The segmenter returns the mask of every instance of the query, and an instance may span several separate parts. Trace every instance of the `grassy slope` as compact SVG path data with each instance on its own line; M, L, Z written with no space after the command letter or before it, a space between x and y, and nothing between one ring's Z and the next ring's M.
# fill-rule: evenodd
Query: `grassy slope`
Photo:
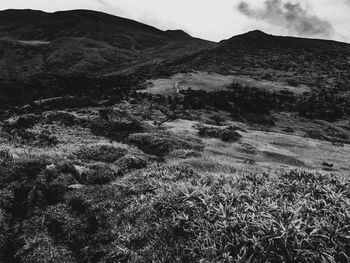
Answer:
M5 236L0 236L0 246L5 244L6 255L21 262L100 262L169 262L175 259L180 262L263 262L267 261L318 262L325 260L343 262L350 256L348 231L350 224L348 216L349 188L348 170L340 169L341 165L346 165L350 150L348 146L336 147L321 141L274 133L248 130L240 132L244 138L235 143L224 143L216 139L202 138L205 148L202 154L198 145L197 129L193 121L179 120L165 123L163 127L152 126L153 120L165 117L157 109L143 105L116 104L115 112L98 108L89 108L71 111L70 115L54 112L47 112L32 122L26 122L26 130L41 133L45 130L59 139L57 146L49 146L33 141L19 141L2 134L1 149L10 149L10 155L1 150L0 226ZM146 137L151 146L161 150L162 158L149 156L129 143L134 141L110 142L108 132L103 137L88 122L111 127L127 124L139 117L143 131L156 136ZM282 154L291 160L291 155L305 162L313 172L291 171L296 164L276 161ZM332 161L332 154L337 154L333 175L327 172L317 172L321 160ZM246 164L241 160L244 155L256 159L256 163ZM190 144L197 155L188 156ZM267 150L281 155L262 155ZM327 156L318 155L325 149L329 150ZM245 124L235 123L244 130ZM168 129L167 139L161 139Z
M194 71L196 72L182 73L178 73L173 75L168 78L155 78L148 81L149 87L144 90L139 91L154 94L159 94L165 96L176 96L175 87L176 83L179 90L186 90L189 88L196 90L214 91L222 89L234 82L249 87L256 87L270 91L282 91L280 90L290 91L297 94L301 94L306 92L310 92L311 88L305 85L299 85L293 86L285 82L281 81L258 80L248 76L232 75L226 75L210 72Z
M176 57L180 54L187 54L213 46L212 42L194 38L181 31L162 31L153 27L131 20L93 11L83 10L78 10L50 13L27 10L6 10L0 12L0 43L2 50L0 67L3 63L1 78L21 77L39 73L53 73L68 74L72 73L89 74L98 74L114 73L121 70L132 69L139 65L150 63L158 63L163 60Z
M350 64L349 66L350 48L349 44L331 41L286 37L272 36L259 31L254 31L220 42L216 48L201 52L195 55L182 58L169 64L168 67L172 70L176 70L192 69L204 71L212 71L232 75L241 75L260 80L270 80L298 84L302 84L313 87L339 85L339 91L343 92L347 90L347 83L349 80Z

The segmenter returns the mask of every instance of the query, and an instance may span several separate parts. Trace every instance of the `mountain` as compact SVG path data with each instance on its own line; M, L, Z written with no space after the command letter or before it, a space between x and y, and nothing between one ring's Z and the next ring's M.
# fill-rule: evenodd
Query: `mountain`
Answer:
M166 59L177 57L180 54L189 54L202 49L213 47L215 43L195 38L180 30L171 30L165 31L131 20L94 11L82 10L65 11L52 13L30 10L6 10L0 12L0 78L10 79L43 73L66 74L103 74L129 70L140 65L158 63Z
M350 44L342 43L333 41L276 36L270 35L260 31L256 30L222 41L215 47L209 50L205 50L193 55L185 56L167 65L172 70L193 70L212 71L224 74L244 75L258 79L273 80L281 80L289 82L294 85L303 84L316 87L319 85L328 85L339 86L344 89L349 90L348 83L350 83Z
M105 76L126 74L139 69L143 72L149 72L150 76L165 74L171 75L175 72L195 70L214 72L230 75L240 75L262 80L287 82L291 85L305 85L313 87L326 86L336 87L340 90L348 91L350 79L350 44L332 41L275 36L256 30L217 43L195 38L180 30L169 30L165 31L131 20L94 11L78 10L49 13L31 10L6 10L0 12L0 79L17 79L42 74Z

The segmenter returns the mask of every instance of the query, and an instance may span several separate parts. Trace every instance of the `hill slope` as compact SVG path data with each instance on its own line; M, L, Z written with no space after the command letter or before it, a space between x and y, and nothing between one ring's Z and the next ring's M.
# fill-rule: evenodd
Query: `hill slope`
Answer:
M200 49L214 46L212 42L193 38L184 32L179 30L162 31L153 27L131 20L93 11L83 10L77 10L51 13L29 10L6 10L0 12L0 47L1 51L0 68L0 78L16 78L41 73L56 73L63 74L78 73L89 74L93 73L104 74L127 69L142 64L154 63L183 54L191 53Z
M299 83L312 86L325 85L339 86L339 88L349 90L345 87L350 81L350 45L333 41L275 36L266 34L260 31L253 31L242 35L236 36L222 42L216 47L212 49L203 51L191 56L188 56L174 62L171 65L173 69L193 69L205 71L214 71L219 73L228 74L248 75L258 79L277 80L284 80L296 85Z

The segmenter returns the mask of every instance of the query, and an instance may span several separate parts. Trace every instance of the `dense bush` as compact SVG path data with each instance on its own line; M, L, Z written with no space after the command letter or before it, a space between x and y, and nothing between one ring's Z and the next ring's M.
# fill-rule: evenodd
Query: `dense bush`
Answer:
M59 103L53 104L48 100L46 106L53 108L61 107L61 102L65 103L71 107L79 107L83 101L91 103L92 100L82 96L86 96L95 98L103 95L109 95L119 99L119 100L126 97L130 91L131 87L135 86L141 81L140 77L130 75L124 76L98 77L91 77L75 75L68 75L64 76L60 75L45 74L41 74L18 80L0 80L0 108L15 105L22 105L27 104L39 99L58 97L64 95L72 95L77 103L75 106L72 100L63 100Z
M231 126L224 128L211 127L205 126L203 126L198 128L198 135L202 137L207 137L218 138L226 142L234 142L239 141L242 136L236 131L238 129L235 127Z
M169 154L172 150L187 149L201 151L204 147L201 142L194 138L181 136L181 137L169 132L154 132L152 133L138 133L132 134L127 138L127 142L133 144L146 153L153 155L162 156Z
M40 146L54 146L58 144L59 142L59 141L56 136L52 135L51 132L44 130L39 133L36 138L36 144Z
M40 115L31 114L27 114L25 115L19 116L18 118L12 121L5 122L4 127L4 128L6 131L16 129L26 129L31 128L36 124L42 119Z
M224 90L209 92L202 90L191 90L181 91L184 95L183 105L187 108L192 108L196 109L210 107L230 112L235 117L243 116L247 113L262 114L267 114L274 109L289 109L295 104L297 97L291 92L285 91L273 92L263 89L247 87L234 83L228 87L228 90Z
M225 90L207 92L203 90L191 90L181 91L184 97L182 102L185 108L197 109L211 107L229 112L234 118L242 117L246 120L250 120L254 122L259 122L264 124L272 121L270 120L263 120L260 116L268 115L272 110L279 111L293 111L298 112L300 116L317 119L321 119L333 121L342 117L350 113L350 109L349 104L344 97L340 96L337 89L331 87L316 89L309 93L298 95L288 91L270 91L259 88L246 87L233 83Z
M75 125L79 123L79 121L74 115L67 112L51 112L45 116L46 121L49 123L57 122L61 124L69 127Z
M93 133L99 136L104 136L113 139L120 140L126 138L130 133L140 132L145 130L145 126L143 122L138 118L126 111L115 110L113 109L108 108L100 110L99 114L100 116L96 119L91 121L89 127Z
M21 144L32 145L42 147L54 146L58 144L60 142L59 141L55 135L51 134L51 132L47 130L44 130L39 132L35 132L25 129L20 129L14 128L16 129L10 128L12 129L4 128L7 133L9 141L10 141Z
M125 145L122 144L118 145L95 145L86 147L82 147L76 154L76 156L80 159L87 161L94 161L101 162L112 163L116 161L120 158L127 154L129 148Z
M86 184L94 184L101 185L106 184L112 181L118 176L118 170L109 165L102 163L97 163L92 165L88 166L88 170L85 175L83 173L84 178L83 182Z
M145 168L148 165L149 161L150 158L149 158L146 156L135 154L136 155L131 154L127 154L116 161L115 164L120 170L120 172L124 173L128 172L132 170Z
M346 100L341 97L337 94L335 90L329 89L323 89L312 92L314 93L304 95L300 100L298 106L298 111L300 116L315 119L322 119L330 121L333 121L342 117L346 114L350 114L350 107Z

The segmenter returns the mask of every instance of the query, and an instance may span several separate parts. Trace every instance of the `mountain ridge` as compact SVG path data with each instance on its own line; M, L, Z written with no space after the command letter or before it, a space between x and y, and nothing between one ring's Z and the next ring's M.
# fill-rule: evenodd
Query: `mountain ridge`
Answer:
M163 31L154 27L131 20L95 11L81 10L62 11L51 13L32 10L6 10L0 12L0 43L3 53L0 62L0 77L5 78L18 77L25 77L42 72L48 72L56 74L102 74L116 72L154 61L162 61L183 54L191 53L214 46L213 42L195 38L180 30ZM39 42L48 44L44 49ZM13 47L5 48L10 43L14 43Z
M0 11L0 46L2 50L0 60L0 78L7 79L25 78L44 73L66 75L79 75L100 76L124 74L135 72L149 72L148 77L155 76L162 72L170 75L177 72L195 70L213 72L224 74L238 74L260 79L289 81L310 86L327 85L344 86L350 75L350 44L329 40L313 39L283 36L274 36L258 30L251 31L216 43L193 37L181 30L163 30L129 19L89 10L73 10L50 13L34 10L10 10Z

